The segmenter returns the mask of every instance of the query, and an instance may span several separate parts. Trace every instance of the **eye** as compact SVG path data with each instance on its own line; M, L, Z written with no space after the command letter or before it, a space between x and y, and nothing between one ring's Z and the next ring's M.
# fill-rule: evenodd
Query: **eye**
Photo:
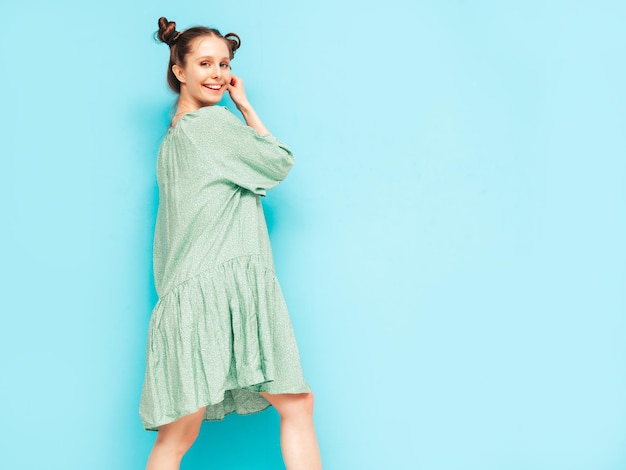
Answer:
M221 66L219 67L226 68L230 68L230 65L227 63L223 63L219 65Z
M204 67L209 65L209 62L207 61L203 61L199 64Z

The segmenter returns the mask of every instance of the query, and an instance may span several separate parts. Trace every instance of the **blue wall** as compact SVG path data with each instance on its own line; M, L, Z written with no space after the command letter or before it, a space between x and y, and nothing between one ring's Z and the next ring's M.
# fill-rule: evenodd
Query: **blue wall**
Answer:
M360 4L344 0L211 2L119 1L102 3L26 0L2 3L0 37L3 60L1 147L2 279L0 467L16 469L142 469L156 434L143 431L137 414L149 314L155 300L151 275L151 245L156 207L155 156L173 99L164 82L167 49L150 38L161 15L177 21L181 29L201 22L239 33L244 41L233 67L246 81L249 96L270 129L295 150L298 162L289 178L265 200L279 277L289 304L307 376L318 398L316 419L326 470L397 469L444 470L616 470L626 468L626 124L625 3L617 1L448 2L396 0ZM281 469L277 417L274 411L206 424L182 468Z

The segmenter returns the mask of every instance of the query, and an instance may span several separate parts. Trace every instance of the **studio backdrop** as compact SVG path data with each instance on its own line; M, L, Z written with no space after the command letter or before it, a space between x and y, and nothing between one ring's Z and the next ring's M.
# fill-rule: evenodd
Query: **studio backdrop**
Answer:
M160 15L175 21L180 29L200 24L239 34L243 43L233 62L233 73L245 79L247 94L271 132L293 149L297 163L285 182L263 199L279 278L290 310L306 376L316 396L316 424L326 470L620 470L626 468L626 91L626 7L621 1L444 1L392 0L381 2L265 0L236 2L139 0L102 2L5 0L0 5L2 124L0 128L1 299L0 336L1 388L0 468L21 470L134 470L143 468L156 434L143 430L138 414L149 316L156 299L152 277L152 240L158 197L155 174L156 151L168 126L175 97L166 87L167 47L152 38ZM272 410L203 425L199 439L183 461L183 469L281 469L277 413Z

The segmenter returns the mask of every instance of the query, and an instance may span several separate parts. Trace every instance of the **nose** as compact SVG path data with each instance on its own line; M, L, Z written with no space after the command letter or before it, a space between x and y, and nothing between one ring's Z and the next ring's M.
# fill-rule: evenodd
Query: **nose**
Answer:
M213 68L212 78L221 78L222 72L221 68L218 66L217 66Z

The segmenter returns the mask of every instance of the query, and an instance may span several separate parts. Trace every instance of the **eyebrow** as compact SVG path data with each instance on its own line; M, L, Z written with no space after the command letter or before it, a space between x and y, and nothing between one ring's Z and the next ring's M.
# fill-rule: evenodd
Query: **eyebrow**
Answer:
M196 58L196 60L207 59L214 59L217 57L211 56L200 56ZM227 61L230 61L230 58L228 57L224 57L218 60L222 61L225 60Z

